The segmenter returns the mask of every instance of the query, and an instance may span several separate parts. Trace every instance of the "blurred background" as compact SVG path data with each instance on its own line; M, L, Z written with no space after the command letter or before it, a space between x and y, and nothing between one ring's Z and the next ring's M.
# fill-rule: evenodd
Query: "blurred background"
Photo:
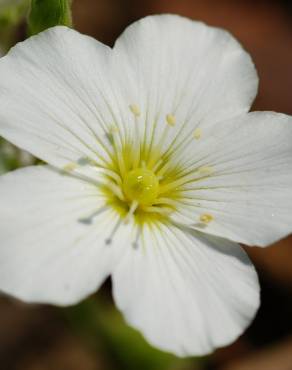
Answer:
M112 303L109 280L96 295L76 306L67 308L59 308L48 306L27 305L5 297L0 297L0 370L194 370L292 370L292 238L290 237L266 249L246 248L259 273L262 290L262 304L256 318L244 335L231 345L203 358L180 359L152 348L143 339L140 334L128 327ZM227 29L234 34L252 56L260 77L260 90L252 110L272 110L292 115L292 1L227 0L74 0L73 5L73 20L76 29L110 45L128 24L146 15L157 13L176 13ZM26 37L25 17L28 7L29 0L0 0L0 53L4 54L12 45ZM0 174L19 167L35 163L35 159L0 139Z

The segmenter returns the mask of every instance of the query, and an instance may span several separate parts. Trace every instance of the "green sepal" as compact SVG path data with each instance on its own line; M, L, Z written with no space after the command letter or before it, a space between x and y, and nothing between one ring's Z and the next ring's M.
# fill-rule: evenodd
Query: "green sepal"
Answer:
M36 34L49 28L54 26L61 25L72 27L71 2L71 0L31 0L31 7L30 12L28 18L28 30L30 36Z

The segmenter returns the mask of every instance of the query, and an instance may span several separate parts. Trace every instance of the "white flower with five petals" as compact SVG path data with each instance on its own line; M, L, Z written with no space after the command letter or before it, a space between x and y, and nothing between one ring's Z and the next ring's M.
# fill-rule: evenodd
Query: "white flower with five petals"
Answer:
M128 27L112 49L67 27L55 27L16 45L0 62L0 135L48 163L15 171L0 178L0 290L28 302L46 302L62 305L74 304L96 291L108 275L112 276L114 300L129 324L140 330L152 345L179 355L200 355L231 342L249 325L259 305L259 286L255 269L238 243L265 246L288 234L292 227L292 120L289 116L268 112L248 112L256 94L258 81L255 69L249 56L228 32L173 15L147 17Z

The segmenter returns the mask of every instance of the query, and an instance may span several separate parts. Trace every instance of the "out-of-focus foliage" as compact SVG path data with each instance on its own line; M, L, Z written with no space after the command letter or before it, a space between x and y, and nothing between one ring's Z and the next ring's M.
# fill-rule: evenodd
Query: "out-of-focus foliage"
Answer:
M64 25L70 27L72 26L71 5L71 0L31 0L31 6L30 13L28 19L29 34L32 35L36 34L48 28L58 25Z
M92 346L106 355L112 369L127 370L200 370L204 360L203 358L197 359L188 359L179 358L167 353L158 350L148 344L141 334L127 325L121 315L110 301L99 296L99 298L92 298L85 301L76 306L67 308L63 311L70 323L83 337L89 341Z
M28 153L17 148L0 137L0 175L1 175L9 171L14 170L21 167L34 164L35 160L33 156Z
M30 1L28 0L0 0L0 38L1 50L5 51L9 49L15 42L15 35L17 26L24 20L28 12Z

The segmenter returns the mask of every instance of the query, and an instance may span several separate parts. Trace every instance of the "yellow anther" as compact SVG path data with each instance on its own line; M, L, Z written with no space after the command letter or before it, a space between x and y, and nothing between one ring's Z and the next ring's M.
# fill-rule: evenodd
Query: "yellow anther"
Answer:
M134 115L134 116L139 117L141 113L139 107L137 105L133 104L129 105L129 108Z
M200 128L196 128L194 131L193 136L196 140L200 139L202 134L202 129Z
M119 132L119 129L116 125L112 125L110 128L109 133L112 134Z
M166 120L167 122L170 126L174 126L176 122L176 118L175 116L171 114L167 114L166 116Z
M211 174L213 171L214 173L214 171L213 167L209 166L203 166L198 169L199 173L204 174Z
M214 217L210 214L209 214L205 213L207 214L202 214L200 217L200 221L206 224L207 224L214 220Z
M77 164L73 162L66 164L63 168L64 171L66 171L70 172L76 169L77 168Z

